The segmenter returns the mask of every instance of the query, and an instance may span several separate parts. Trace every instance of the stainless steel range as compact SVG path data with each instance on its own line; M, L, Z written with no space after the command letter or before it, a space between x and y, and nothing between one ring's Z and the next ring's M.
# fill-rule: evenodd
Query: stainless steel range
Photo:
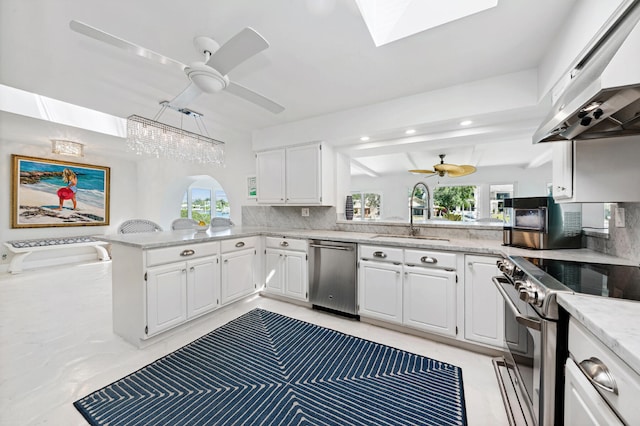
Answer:
M510 414L512 425L548 425L561 424L563 417L562 399L564 383L562 372L567 355L567 338L568 314L557 304L557 294L562 293L580 293L603 297L613 297L640 301L640 268L632 266L609 265L525 257L511 256L497 262L502 275L493 278L494 283L505 301L505 337L506 347L503 359L493 360L500 381L503 398Z

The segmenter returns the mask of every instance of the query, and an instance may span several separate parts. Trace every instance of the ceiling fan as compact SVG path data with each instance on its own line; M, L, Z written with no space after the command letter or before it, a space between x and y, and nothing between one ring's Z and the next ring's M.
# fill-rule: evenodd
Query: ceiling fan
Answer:
M436 174L442 177L446 174L450 177L459 177L471 174L476 171L476 167L469 165L460 165L448 164L444 163L445 154L440 154L440 163L433 166L435 168L432 170L428 170L420 169L408 170L412 173L423 174Z
M177 110L184 108L202 93L215 93L225 90L230 93L264 108L274 113L279 113L283 111L284 107L269 99L247 88L229 80L227 74L237 66L254 55L269 47L268 43L263 37L250 27L245 28L221 46L209 37L199 36L194 38L194 46L199 53L204 55L204 60L185 65L175 60L110 34L79 21L73 20L69 24L72 30L91 38L106 43L134 54L160 63L178 68L186 74L190 81L189 85L179 94L166 105Z

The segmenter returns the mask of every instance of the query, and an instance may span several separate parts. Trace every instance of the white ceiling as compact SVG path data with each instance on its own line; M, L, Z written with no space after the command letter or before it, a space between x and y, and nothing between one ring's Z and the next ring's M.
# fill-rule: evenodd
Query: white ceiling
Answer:
M0 83L6 85L121 117L134 114L152 117L159 111L159 101L171 99L187 86L188 78L180 71L122 51L71 31L68 22L75 19L184 63L201 60L191 44L195 35L207 35L223 43L245 27L251 26L266 38L272 46L229 72L230 79L281 103L287 110L276 115L226 93L200 96L189 108L204 114L209 131L215 137L221 122L235 130L245 132L513 72L536 68L576 0L500 0L496 7L379 47L375 46L354 0L191 0L179 2L172 0L148 0L99 2L83 0L1 0L0 8ZM421 168L430 167L436 154L446 148L452 163L471 163L478 166L497 165L503 162L526 164L542 151L529 146L533 123L525 117L510 117L507 123L504 118L485 124L495 126L495 136L446 139L447 147L429 134L451 130L436 127L427 119L415 126L422 129L409 141L393 148L394 160L385 157L384 146L366 149L353 140L353 151L345 150L364 165L381 173L399 172L414 164ZM12 114L2 113L3 136L18 134L27 140L29 127ZM522 149L508 157L499 142L518 140ZM399 139L390 128L388 134L373 135L379 141ZM13 131L6 130L14 120L20 121ZM34 134L44 126L32 126Z

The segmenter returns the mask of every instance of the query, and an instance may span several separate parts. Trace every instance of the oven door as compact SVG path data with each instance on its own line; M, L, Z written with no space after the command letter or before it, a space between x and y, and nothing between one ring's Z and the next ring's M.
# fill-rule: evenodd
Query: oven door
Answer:
M553 424L555 408L555 356L553 362L549 362L547 353L550 349L555 355L555 345L551 350L548 344L548 338L555 339L555 323L542 319L529 304L519 299L517 290L507 278L500 276L492 279L505 301L505 350L504 357L507 368L512 369L517 383L517 390L522 410L527 410L529 414L534 420L535 424L542 425ZM552 375L550 379L546 378L548 374Z

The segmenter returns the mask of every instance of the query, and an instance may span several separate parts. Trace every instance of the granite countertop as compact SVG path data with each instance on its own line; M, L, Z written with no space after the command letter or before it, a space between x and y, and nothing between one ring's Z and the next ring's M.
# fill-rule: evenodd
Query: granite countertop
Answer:
M234 227L221 230L210 229L205 232L197 232L193 230L182 230L148 233L99 235L93 236L98 240L145 249L160 248L195 243L245 237L258 235L308 239L322 239L373 245L378 245L460 252L475 254L482 254L500 256L512 256L537 257L553 259L637 266L637 262L604 254L587 249L539 250L535 250L503 246L501 241L482 239L446 239L422 237L415 238L359 232L304 229L282 229L267 227Z
M640 321L640 302L631 301L576 294L558 294L557 299L560 305L564 307L572 317L581 323L637 373L640 374Z

